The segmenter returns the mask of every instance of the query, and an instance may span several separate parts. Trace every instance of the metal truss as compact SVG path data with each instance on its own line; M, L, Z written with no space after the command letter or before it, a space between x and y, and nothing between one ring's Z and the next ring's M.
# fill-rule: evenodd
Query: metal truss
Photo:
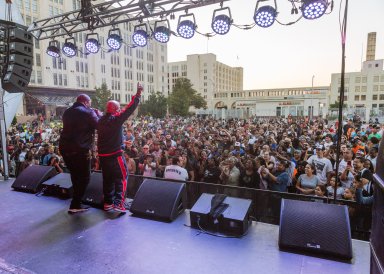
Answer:
M119 24L132 21L142 22L145 18L154 18L158 17L164 19L168 16L174 16L175 12L183 11L187 12L192 9L219 3L222 5L223 2L228 0L198 0L194 1L172 0L116 0L95 4L91 4L90 0L83 0L84 4L81 9L76 10L45 19L39 20L32 23L28 29L36 38L41 40L54 38L60 36L70 36L74 33L86 31L93 31L96 29L108 26L116 26Z

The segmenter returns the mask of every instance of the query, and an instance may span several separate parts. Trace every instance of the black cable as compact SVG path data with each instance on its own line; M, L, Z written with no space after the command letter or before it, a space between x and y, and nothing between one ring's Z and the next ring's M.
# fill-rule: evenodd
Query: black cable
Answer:
M248 234L248 228L246 232L241 235L237 236L238 235L228 235L217 233L212 232L208 231L201 227L200 222L200 218L198 218L197 223L200 232L205 234L217 237L226 238L241 238Z

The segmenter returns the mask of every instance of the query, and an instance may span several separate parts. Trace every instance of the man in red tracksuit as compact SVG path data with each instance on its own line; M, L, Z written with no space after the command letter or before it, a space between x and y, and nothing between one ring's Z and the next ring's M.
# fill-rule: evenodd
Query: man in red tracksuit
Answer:
M137 87L137 92L130 103L122 110L120 110L120 104L116 101L111 100L107 102L105 114L99 120L97 125L98 137L98 153L103 176L104 210L108 211L113 210L123 213L126 211L124 204L128 177L128 171L122 149L123 145L123 124L136 109L140 101L141 93L143 89L139 83Z

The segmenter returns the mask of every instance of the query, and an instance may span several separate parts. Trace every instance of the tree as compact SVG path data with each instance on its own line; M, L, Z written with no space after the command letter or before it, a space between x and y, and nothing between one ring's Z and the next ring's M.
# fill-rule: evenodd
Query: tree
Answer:
M105 107L107 102L111 99L111 92L108 88L106 83L102 83L101 87L99 88L95 88L96 90L96 92L94 96L92 96L92 107L102 110L104 110Z
M161 93L159 92L155 92L157 93L152 93L145 102L141 103L139 106L139 115L150 115L156 118L161 118L165 117L167 110L167 100L165 96Z
M176 80L176 82L173 91L168 98L168 102L169 110L172 115L177 115L186 116L188 115L190 106L193 106L197 108L206 108L207 104L203 97L199 93L198 95L196 90L192 88L192 85L189 79L184 78L180 78Z
M336 100L334 104L330 104L329 107L331 109L338 109L339 107L339 102L337 101ZM343 108L346 108L347 106L347 105L345 102L343 105Z

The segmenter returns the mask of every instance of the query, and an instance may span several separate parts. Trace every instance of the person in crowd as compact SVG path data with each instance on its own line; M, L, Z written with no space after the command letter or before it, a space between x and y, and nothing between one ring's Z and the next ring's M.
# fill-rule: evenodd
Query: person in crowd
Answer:
M268 168L263 168L261 172L261 176L266 179L267 179L269 184L268 185L270 190L282 192L287 192L287 187L289 179L289 176L286 170L288 167L289 163L287 163L287 162L283 160L278 162L276 170L272 173Z
M128 173L131 174L135 174L136 172L136 164L133 158L130 157L129 153L125 152L124 153L124 157L127 165Z
M128 178L128 171L122 149L123 145L123 124L133 113L139 104L142 90L143 90L142 86L138 83L136 93L129 104L121 111L119 102L112 100L108 101L106 105L106 112L99 120L97 124L98 138L98 150L103 177L104 210L107 211L114 210L121 213L126 213L125 203L124 205Z
M221 172L220 177L220 179L224 185L228 185L237 186L239 185L240 173L239 169L236 167L236 163L237 159L233 156L223 161L220 165Z
M158 165L158 164L153 154L147 154L145 157L144 163L141 165L140 166L141 170L142 168L142 172L143 176L148 177L156 177L156 172Z
M374 172L376 168L377 157L378 153L378 148L376 147L371 147L369 150L369 152L367 156L366 157L367 160L371 161L373 168Z
M260 176L256 168L256 161L252 159L247 159L245 162L245 169L241 171L240 176L240 183L239 185L243 187L254 188L260 188Z
M342 197L344 193L344 188L340 186L342 185L340 183L336 183L336 177L334 176L333 175L330 179L329 184L326 189L327 189L327 193L328 197L333 199L334 197L334 193L336 187L336 199L342 199Z
M316 147L316 155L312 155L307 161L310 165L314 165L316 169L316 176L317 176L319 180L319 184L321 184L325 185L327 182L331 172L333 171L332 165L330 160L324 157L324 151L325 149L323 145L319 145L317 146Z
M65 163L70 172L73 189L73 197L68 212L72 214L86 211L88 208L81 205L82 198L89 183L91 171L90 158L90 151L92 148L94 137L94 133L99 117L101 114L98 110L91 109L91 100L89 96L85 94L81 94L77 98L76 102L64 112L62 120L63 120L63 128L60 135L59 148Z
M315 196L320 197L326 197L326 189L325 185L317 185L314 191Z
M48 166L50 166L54 167L57 173L64 173L63 168L60 164L59 159L57 156L52 156L49 161Z
M173 157L172 158L172 164L165 167L164 176L165 179L170 179L182 181L187 181L188 179L188 174L187 170L183 167L183 157L181 156L175 156Z
M207 164L205 168L203 178L202 176L201 181L209 183L218 183L220 174L221 174L220 168L218 166L215 158L213 157L211 157L207 159Z
M373 204L373 199L374 199L373 195L369 196L364 196L363 192L364 190L364 184L365 186L363 179L360 175L356 175L355 177L355 181L356 193L355 191L356 202L360 204L366 204L368 205Z
M309 164L308 163L305 167L305 173L299 176L296 186L297 189L301 194L310 195L315 193L315 189L318 184L319 184L319 180L317 176L316 175L316 170L314 166Z
M352 172L354 176L359 175L359 179L363 184L363 196L367 197L373 195L373 186L372 182L373 178L373 174L366 168L364 168L364 161L365 161L363 157L356 157L353 162L354 169L353 171L350 167L350 172Z

